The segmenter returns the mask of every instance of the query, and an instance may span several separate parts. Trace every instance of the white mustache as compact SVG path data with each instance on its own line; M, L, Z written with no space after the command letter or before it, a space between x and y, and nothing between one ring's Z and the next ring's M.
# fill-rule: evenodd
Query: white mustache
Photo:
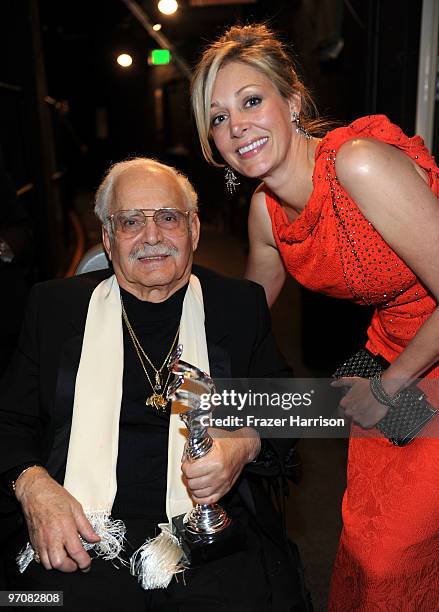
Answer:
M134 246L129 255L129 260L132 262L138 259L143 258L153 257L168 256L175 256L178 252L178 248L173 245L164 245L163 244L156 246L138 245Z

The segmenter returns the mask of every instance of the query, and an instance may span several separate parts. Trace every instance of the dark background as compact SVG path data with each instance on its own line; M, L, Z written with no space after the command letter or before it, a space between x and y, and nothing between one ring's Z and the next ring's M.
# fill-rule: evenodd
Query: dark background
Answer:
M245 234L246 190L241 191L241 201L230 202L224 194L221 170L210 169L201 157L189 106L187 78L173 65L162 67L147 66L147 53L157 46L121 0L3 0L0 5L1 68L0 73L0 143L7 167L34 228L35 254L32 271L36 279L65 275L77 244L77 236L69 216L79 192L93 191L109 163L133 155L155 156L175 164L187 172L199 191L204 215L207 219L222 216L231 230ZM288 42L323 115L344 121L373 112L385 113L411 135L414 129L421 0L288 0L264 0L243 4L192 6L190 0L181 0L179 12L171 17L160 16L153 0L140 3L154 23L160 21L164 33L189 65L194 65L203 47L232 23L265 20ZM121 51L128 51L135 60L130 70L121 69L115 60ZM336 59L325 58L325 49L340 38L345 44ZM155 99L158 90L161 96L162 121L158 121Z

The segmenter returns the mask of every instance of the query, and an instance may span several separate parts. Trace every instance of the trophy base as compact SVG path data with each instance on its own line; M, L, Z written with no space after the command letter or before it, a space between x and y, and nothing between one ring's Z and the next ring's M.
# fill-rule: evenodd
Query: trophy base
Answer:
M174 533L179 540L186 557L188 563L190 567L195 567L200 566L207 562L215 560L245 549L245 539L241 530L239 530L236 521L232 521L226 528L219 532L211 534L196 534L188 531L184 523L185 513L173 518Z

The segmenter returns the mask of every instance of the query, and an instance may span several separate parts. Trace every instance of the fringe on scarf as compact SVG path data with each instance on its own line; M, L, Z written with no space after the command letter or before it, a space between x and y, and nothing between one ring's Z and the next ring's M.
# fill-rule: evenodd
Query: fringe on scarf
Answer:
M29 541L17 555L16 560L19 572L22 573L25 571L34 558L35 553Z
M177 537L173 535L167 526L163 526L160 534L155 538L148 539L131 557L131 574L137 577L143 589L147 590L167 587L175 574L179 573L185 570L184 553Z
M97 556L102 557L105 561L117 559L123 564L127 564L120 556L124 546L126 530L126 526L122 520L114 520L106 514L100 513L87 513L87 518L97 535L101 538L99 542L95 543L90 543L83 540L83 545L86 551L92 549Z
M126 531L126 526L122 520L115 520L100 511L95 513L86 513L87 518L97 535L101 538L99 542L95 543L90 543L81 538L81 541L86 551L93 550L96 556L102 557L105 560L111 560L118 559L122 565L127 565L126 561L119 556L123 550ZM29 541L16 557L19 572L23 573L35 557L35 552Z

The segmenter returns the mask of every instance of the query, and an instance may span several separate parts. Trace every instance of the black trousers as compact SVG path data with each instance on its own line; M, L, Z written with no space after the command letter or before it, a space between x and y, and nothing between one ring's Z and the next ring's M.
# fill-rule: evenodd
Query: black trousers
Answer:
M272 594L259 535L248 524L241 527L246 530L247 545L245 549L218 560L212 561L201 567L187 570L174 578L168 588L149 591L144 591L126 567L116 567L110 562L95 558L88 573L77 572L69 574L53 570L48 571L33 561L22 575L18 573L13 562L8 564L7 589L27 590L63 590L64 610L70 612L119 612L124 609L134 612L277 612L272 605ZM146 536L151 535L151 525L141 520L126 520L128 542L126 548L127 557L142 544ZM301 610L292 603L290 610Z

